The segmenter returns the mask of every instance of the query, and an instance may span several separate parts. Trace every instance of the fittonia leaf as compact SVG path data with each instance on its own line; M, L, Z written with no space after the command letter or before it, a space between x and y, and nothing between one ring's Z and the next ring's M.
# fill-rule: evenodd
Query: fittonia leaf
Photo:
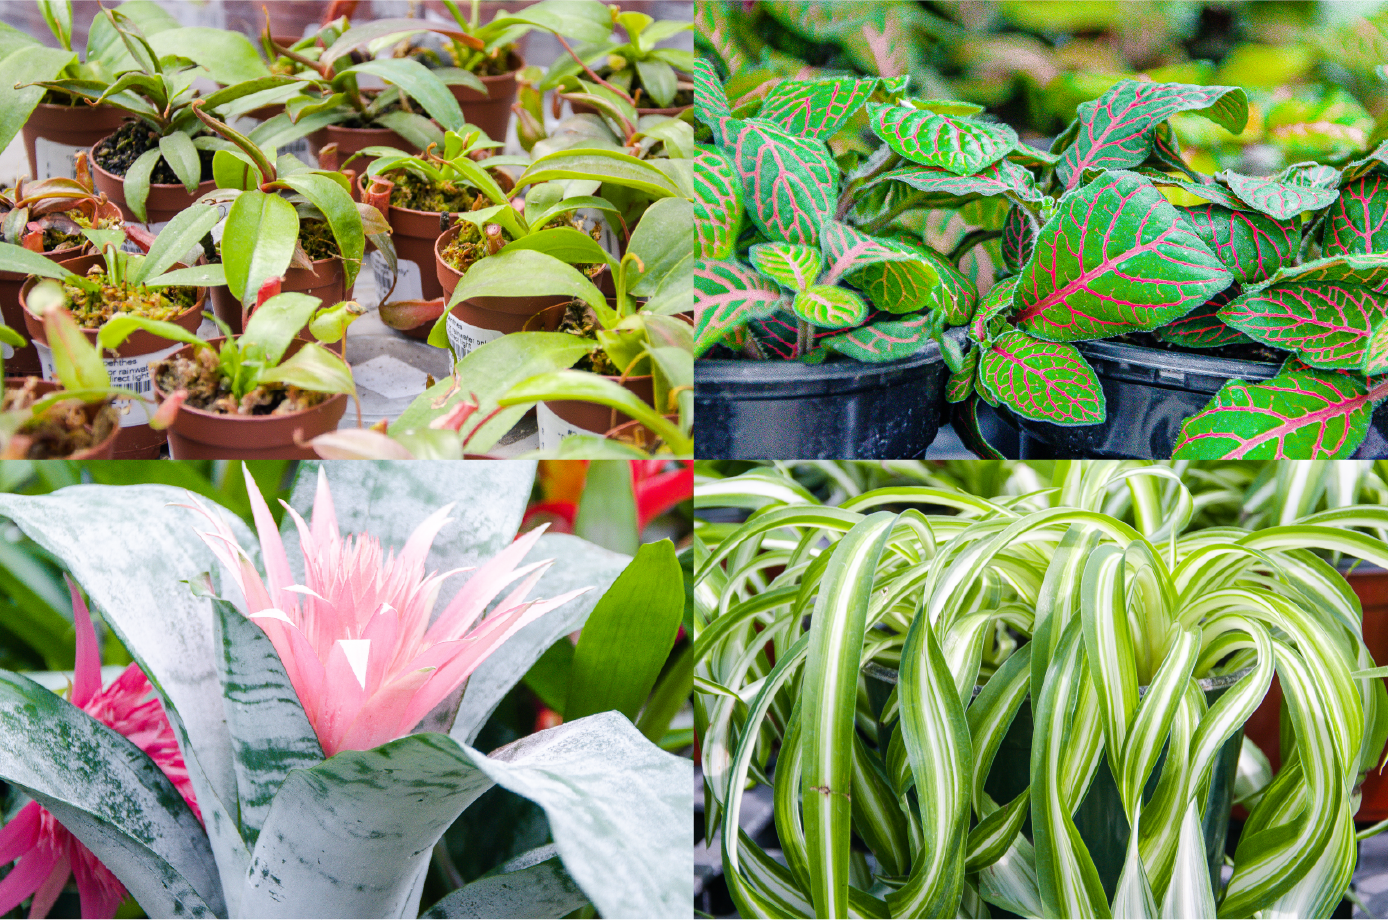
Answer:
M696 116L713 130L715 138L720 144L726 142L726 122L732 117L726 95L714 71L713 66L707 59L699 58L695 63L693 74L695 104L694 111Z
M1002 227L1001 250L1004 265L1012 272L1018 271L1030 257L1033 249L1035 236L1031 218L1022 208L1014 203L1008 210Z
M1324 225L1322 248L1326 254L1342 253L1357 254L1388 251L1388 177L1381 173L1373 173L1350 181L1341 188L1337 199L1327 213Z
M1217 176L1239 199L1255 209L1277 220L1286 220L1294 218L1304 211L1322 209L1333 203L1338 196L1337 188L1338 172L1329 168L1313 170L1305 169L1298 164L1270 177L1247 176L1228 170Z
M977 373L981 348L975 347L967 352L961 370L956 373L951 373L946 383L945 394L947 401L951 403L962 403L973 394L975 377Z
M854 291L842 287L826 285L813 285L796 295L790 307L796 315L816 326L833 329L846 328L860 324L866 317L869 311L867 303Z
M877 78L834 77L809 81L787 80L778 82L763 102L758 117L773 122L792 134L818 140L827 140L862 107L879 83Z
M1342 169L1340 181L1345 184L1373 173L1382 171L1388 167L1388 141L1384 141L1366 156L1348 164Z
M893 239L872 237L849 225L838 221L829 221L821 232L821 248L824 258L825 271L820 283L833 284L848 273L864 266L886 261L904 261L916 259L915 253L895 245Z
M1015 329L1004 333L983 349L979 359L979 380L993 398L1005 404L1021 416L1067 426L1095 424L1105 419L1105 399L1097 377L1090 365L1073 345L1041 341Z
M1085 168L1124 169L1141 165L1151 153L1153 128L1177 112L1197 112L1237 135L1247 124L1247 98L1242 88L1225 86L1202 86L1122 80L1098 98L1079 106L1074 141L1062 151L1056 174L1069 190L1081 184Z
M866 363L881 363L910 357L920 352L929 340L928 319L924 315L902 318L886 318L862 326L849 332L843 332L821 341L822 347Z
M700 145L693 167L694 196L695 258L726 259L732 255L742 226L744 209L741 184L729 155L721 149Z
M900 155L913 162L940 168L959 176L970 176L999 161L1019 144L1015 131L1005 124L981 122L967 117L945 114L904 105L869 103L868 108L872 128L879 138Z
M800 358L799 349L799 323L797 317L786 310L777 310L769 316L753 320L747 327L755 339L759 347L781 359L790 360ZM817 347L832 337L843 334L835 330L824 330L816 329L812 337L812 347Z
M899 183L919 193L921 206L935 208L959 207L980 196L989 197L1006 195L1028 201L1041 201L1044 197L1037 187L1031 173L1009 159L1002 159L972 175L961 177L946 169L931 166L913 165L890 171L875 179L868 187L889 182Z
M825 142L793 136L773 123L752 119L745 122L731 122L729 141L730 153L745 190L749 215L768 239L808 245L816 245L821 226L833 217L838 191L838 170Z
M1294 221L1278 221L1257 212L1232 210L1215 204L1207 204L1195 207L1177 208L1199 236L1241 283L1258 282L1270 277L1277 270L1293 261L1301 240L1299 229Z
M1132 331L1154 329L1178 318L1209 299L1233 280L1230 272L1150 182L1130 172L1112 172L1063 197L1050 221L1040 230L1031 259L1022 270L1015 297L1018 324L1029 333L1051 341L1074 341L1108 337Z
M736 328L759 316L767 316L779 307L788 306L788 298L775 283L762 277L754 269L734 261L715 261L701 260L696 262L694 273L695 301L695 333L694 352L696 356L706 352Z
M1252 339L1226 324L1219 316L1220 309L1230 303L1239 291L1238 286L1231 286L1200 307L1183 317L1155 330L1156 336L1162 341L1185 348L1208 349L1227 345L1252 343Z
M974 340L985 344L1000 332L1013 308L1016 288L1021 277L1015 275L995 283L977 306L970 324L970 330Z
M821 270L821 255L819 249L806 246L772 242L751 246L748 253L752 263L760 272L793 292L804 291L817 281Z
M1267 345L1295 352L1311 366L1331 369L1361 368L1370 334L1384 316L1381 296L1362 286L1330 283L1272 285L1262 290L1241 296L1219 311L1219 317L1230 326Z
M1388 321L1379 322L1365 347L1365 353L1362 368L1364 373L1372 377L1388 374Z
M1209 407L1185 421L1172 459L1342 459L1350 457L1366 436L1374 404L1364 379L1346 374L1310 369L1284 372L1264 383L1250 384L1235 379L1222 387Z
M895 313L910 313L925 309L944 309L947 322L958 326L967 322L977 301L977 290L973 283L942 256L922 243L908 239L892 239L889 244L901 252L913 254L909 261L882 262L857 270L848 276L848 281L861 289L876 308Z
M1152 182L1156 187L1179 189L1202 200L1233 210L1251 211L1256 209L1221 185L1194 182L1187 179L1171 176L1147 166L1141 166L1132 171ZM1086 182L1096 177L1103 171L1086 170Z

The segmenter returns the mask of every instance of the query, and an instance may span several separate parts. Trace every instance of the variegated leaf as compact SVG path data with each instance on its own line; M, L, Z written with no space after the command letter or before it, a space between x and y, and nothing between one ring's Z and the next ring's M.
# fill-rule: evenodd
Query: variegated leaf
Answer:
M959 176L946 169L930 166L912 165L887 172L870 183L865 188L889 182L901 183L921 194L922 206L936 208L958 207L980 196L991 197L1006 195L1028 201L1041 201L1043 196L1029 171L1008 159L1002 159L972 175Z
M1154 329L1181 316L1228 286L1233 276L1149 181L1132 173L1117 170L1062 198L1054 216L1039 232L1032 258L1022 270L1015 297L1019 325L1035 336L1056 342L1110 337L1124 332Z
M1225 86L1203 86L1122 80L1097 99L1080 105L1077 117L1079 128L1072 143L1062 151L1056 174L1069 190L1081 184L1085 168L1124 169L1141 165L1151 153L1153 128L1177 112L1197 112L1236 134L1243 130L1247 121L1247 96L1241 88Z
M866 302L854 291L842 287L826 285L813 285L796 295L791 305L792 312L816 326L828 328L845 328L857 325L867 317L869 311Z
M822 283L833 284L849 272L864 266L886 261L904 261L916 259L915 253L892 245L894 240L870 236L847 224L837 221L828 221L822 230L820 243L825 263L825 268Z
M1384 141L1365 157L1354 161L1343 167L1341 174L1341 182L1347 183L1365 176L1388 169L1388 141Z
M699 58L695 63L693 74L695 104L694 113L717 134L722 121L731 115L726 95L717 77L712 64L707 59Z
M1322 249L1325 254L1356 254L1388 251L1388 176L1380 172L1350 180L1339 190L1339 197L1327 213L1324 225Z
M1219 311L1220 320L1254 339L1277 348L1295 352L1310 365L1330 369L1354 369L1362 366L1369 337L1373 329L1385 316L1383 297L1362 286L1333 283L1278 283L1239 297Z
M1286 220L1294 218L1304 211L1322 209L1333 203L1337 197L1338 172L1328 167L1312 169L1305 168L1304 164L1296 164L1271 177L1247 176L1231 171L1225 171L1217 176L1239 199L1255 209L1277 220Z
M819 140L827 140L865 103L880 82L875 78L832 77L816 80L785 80L778 82L764 100L758 117L774 122L791 134Z
M752 263L761 273L794 292L804 291L817 281L821 270L821 256L818 249L786 243L773 242L754 245L749 250L749 257Z
M1065 425L1086 425L1101 422L1105 419L1105 399L1096 374L1076 348L1066 343L1043 342L1016 329L1001 335L982 351L979 361L979 378L992 396L1024 417Z
M1035 235L1030 217L1022 208L1014 203L1009 208L1002 227L1001 250L1004 264L1012 272L1019 271L1030 257L1034 247Z
M946 322L951 325L963 325L971 316L978 297L976 286L945 258L922 243L910 239L890 239L890 244L900 252L913 254L912 261L882 262L868 266L851 274L847 280L862 290L875 307L895 313L908 313L929 309L944 309Z
M1365 347L1362 369L1366 375L1373 376L1388 374L1388 321L1381 321L1377 325Z
M1219 316L1220 309L1232 301L1240 290L1234 285L1217 295L1205 304L1183 317L1155 330L1155 335L1162 341L1185 348L1204 349L1221 347L1227 345L1252 343L1252 339L1226 324Z
M695 258L724 259L732 257L742 226L744 211L742 187L730 156L722 149L700 145L693 164L694 198Z
M1259 282L1295 259L1300 242L1300 231L1295 221L1278 221L1257 212L1232 210L1213 203L1194 207L1179 207L1178 211L1206 244L1221 260L1239 282Z
M868 110L874 132L896 152L912 162L938 167L960 176L970 176L999 161L1019 145L1015 130L1005 124L981 122L968 118L899 105L869 103Z
M1304 370L1285 372L1265 382L1250 384L1236 380L1225 384L1205 409L1183 423L1172 459L1341 459L1350 457L1366 435L1372 411L1368 390L1361 378L1329 371Z
M822 340L820 344L825 348L866 363L883 363L910 357L920 352L930 340L927 319L924 315L902 319L888 318L869 323L851 331L837 334Z
M799 351L799 330L797 317L788 311L788 303L787 309L777 310L770 316L751 321L745 329L751 333L760 349L768 354L784 360L794 360L802 357ZM829 339L845 334L835 329L816 329L812 336L811 354ZM878 313L870 313L866 321L871 322Z
M974 340L980 343L986 343L1002 331L1002 326L1013 310L1015 293L1020 277L1015 275L995 283L978 305L970 325L970 330Z
M761 276L751 268L735 261L698 260L694 272L695 302L695 356L703 354L737 328L757 317L769 315L779 307L788 306L788 299L779 286Z
M964 364L960 371L956 373L951 373L946 383L945 393L947 401L951 403L961 403L968 399L973 393L974 381L978 371L981 347L975 346L966 353Z
M771 122L753 119L731 126L728 146L745 191L749 215L768 239L808 245L816 245L821 226L833 217L838 191L838 170L824 142L794 136Z

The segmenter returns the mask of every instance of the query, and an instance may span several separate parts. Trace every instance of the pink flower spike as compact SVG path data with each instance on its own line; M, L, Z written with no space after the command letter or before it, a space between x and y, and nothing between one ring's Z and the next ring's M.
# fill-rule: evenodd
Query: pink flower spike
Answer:
M310 524L288 509L300 537L304 575L301 584L291 579L282 541L252 478L246 479L267 570L262 605L254 595L260 578L233 570L248 586L246 615L259 625L275 647L326 756L345 750L365 750L410 733L437 704L450 696L495 649L527 623L566 602L573 594L546 601L526 598L551 562L521 564L541 536L539 529L526 534L477 569L436 619L431 616L443 582L463 569L438 574L425 571L431 545L449 521L450 504L430 514L397 551L386 550L369 534L341 535L324 470L321 466ZM513 588L488 616L487 607L512 584ZM223 547L218 559L240 563L244 551L232 558ZM210 545L225 534L219 527L217 534L202 534Z
M74 678L71 700L74 706L83 707L101 687L100 658L94 627L89 611L75 583L65 574L64 578L69 588L73 607L76 636L76 654Z

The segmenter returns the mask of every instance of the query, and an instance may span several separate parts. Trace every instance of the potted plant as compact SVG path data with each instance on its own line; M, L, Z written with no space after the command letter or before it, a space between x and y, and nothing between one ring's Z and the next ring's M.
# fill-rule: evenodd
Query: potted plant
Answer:
M14 189L0 191L0 241L50 255L56 262L76 257L89 250L90 242L81 232L86 229L104 229L121 226L121 210L92 188L86 151L80 151L76 160L75 178L58 177L34 182L19 181ZM19 292L26 278L25 274L0 271L0 307L6 324L15 329L24 325L19 301ZM26 342L4 358L9 371L19 377L41 374L37 350Z
M95 343L100 327L118 313L129 313L173 322L192 332L200 326L208 286L226 283L221 265L178 266L218 220L216 208L196 204L178 215L148 246L147 254L124 253L125 232L119 228L82 231L99 252L58 263L43 254L0 242L0 270L32 275L19 294L27 329L38 350L46 379L56 379L55 359L41 317L28 307L27 298L41 277L60 281L71 312L88 339ZM143 333L126 341L118 351L104 359L114 384L147 398L153 388L148 364L176 351L178 343ZM116 449L118 457L156 457L164 441L164 433L150 429L144 405L127 399L119 402L122 430Z
M116 349L138 331L187 345L152 365L153 394L160 407L151 424L168 430L171 458L176 459L312 459L315 455L305 442L337 427L345 410L347 395L356 395L350 368L342 357L317 344L340 341L348 325L360 312L347 303L324 306L318 298L300 293L283 292L262 298L239 336L219 322L224 337L205 342L181 325L129 315L115 317L103 326L97 340L105 348ZM303 329L311 330L317 342L297 337Z
M693 71L695 56L688 50L658 46L694 27L692 22L669 20L657 21L642 12L624 11L613 14L613 23L623 29L627 40L619 43L606 34L599 42L575 50L563 42L568 57L558 59L548 70L539 86L541 90L555 90L554 103L557 117L561 89L570 92L581 89L579 74L586 75L592 83L624 95L636 108L639 115L677 115L693 106L693 87L688 76ZM587 101L572 101L574 113L591 113L597 110Z
M887 486L826 507L777 470L758 470L696 486L696 508L757 508L743 524L706 524L695 534L695 616L701 642L695 673L696 730L703 750L729 753L704 759L705 837L720 848L728 889L740 913L912 916L946 916L997 908L1025 916L1250 916L1264 910L1329 917L1349 883L1356 855L1350 791L1365 772L1376 768L1388 731L1383 684L1366 676L1368 656L1356 624L1322 603L1347 589L1307 548L1388 559L1388 544L1347 528L1388 522L1382 508L1364 506L1257 530L1188 530L1196 498L1170 468L1080 462L1057 468L1053 489L1003 502L946 486ZM1239 732L1275 674L1289 687L1299 764L1261 792L1236 848L1227 887L1220 877ZM738 825L750 782L769 785L785 864L772 860ZM877 861L854 866L850 835L867 847ZM1309 577L1328 589L1316 599L1292 586Z

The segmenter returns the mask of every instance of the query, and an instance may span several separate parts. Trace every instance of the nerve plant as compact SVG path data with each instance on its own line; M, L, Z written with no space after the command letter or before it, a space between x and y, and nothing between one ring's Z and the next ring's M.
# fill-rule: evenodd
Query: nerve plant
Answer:
M700 354L720 344L760 358L772 353L816 362L834 350L869 363L913 355L933 336L952 372L947 398L972 407L979 399L1058 426L1105 422L1106 405L1097 377L1075 342L1124 336L1189 350L1258 344L1290 353L1276 377L1263 383L1232 381L1182 429L1176 457L1348 457L1364 438L1373 409L1388 393L1375 377L1388 367L1388 330L1382 294L1388 284L1388 258L1374 228L1388 204L1384 148L1340 168L1318 163L1295 163L1273 176L1203 175L1186 166L1168 122L1177 113L1198 114L1233 132L1247 121L1247 97L1240 88L1122 81L1080 110L1048 152L1023 147L1008 127L978 119L974 105L908 99L900 82L838 77L782 82L762 98L728 102L706 63L695 69L700 111L714 142L695 163L700 185ZM926 250L913 227L926 209L963 207L990 199L1007 203L1001 222L965 236L951 257L987 241L1007 272L976 304L953 290L954 263ZM880 146L868 156L826 143L861 109ZM967 324L968 350L941 333L945 325ZM926 290L949 306L922 314Z
M107 868L147 913L158 916L253 916L283 912L416 917L432 847L462 811L495 783L528 797L546 809L554 844L529 853L528 867L459 891L434 908L442 916L463 910L571 913L591 898L604 916L677 916L688 910L687 845L677 832L688 800L689 764L656 749L615 712L577 719L486 755L469 746L496 705L545 648L580 625L593 607L587 585L610 583L626 559L593 553L583 541L532 533L512 542L533 471L476 464L461 481L425 467L337 467L331 495L323 471L303 470L282 535L253 482L247 484L258 534L166 486L78 487L42 497L0 496L3 512L67 567L151 682L183 758L200 815L147 756L123 737L18 673L0 672L0 777L53 814ZM412 514L367 516L367 494L387 489ZM461 565L470 574L431 624L431 609ZM227 599L209 596L208 572L221 563ZM447 494L468 518L463 538L454 537ZM344 533L370 522L373 532Z
M997 907L1026 917L1330 916L1355 870L1356 783L1378 764L1388 733L1388 697L1362 640L1359 605L1340 575L1312 549L1388 562L1388 544L1349 528L1388 522L1381 506L1351 506L1252 532L1234 528L1187 530L1194 498L1168 467L1109 463L1058 464L1054 490L989 500L951 489L914 486L883 487L826 507L771 469L696 486L696 507L737 506L756 509L741 526L707 524L696 531L696 723L705 757L706 834L720 849L730 894L745 916L977 916ZM1225 781L1242 726L1277 674L1286 693L1294 736L1287 764L1250 809L1226 887L1219 877L1223 843L1209 790ZM1071 816L1100 782L1109 785L1129 828L1104 843L1124 853L1121 871L1102 879L1090 847L1098 844ZM784 863L773 859L738 827L749 782L771 786ZM1022 768L996 760L1001 743L1018 735L1030 756ZM1212 704L1196 682L1204 677L1228 688ZM875 695L864 678L882 674L894 680ZM851 851L850 836L868 847L876 866ZM1029 705L1030 740L1015 719ZM1025 777L1009 787L996 774Z

